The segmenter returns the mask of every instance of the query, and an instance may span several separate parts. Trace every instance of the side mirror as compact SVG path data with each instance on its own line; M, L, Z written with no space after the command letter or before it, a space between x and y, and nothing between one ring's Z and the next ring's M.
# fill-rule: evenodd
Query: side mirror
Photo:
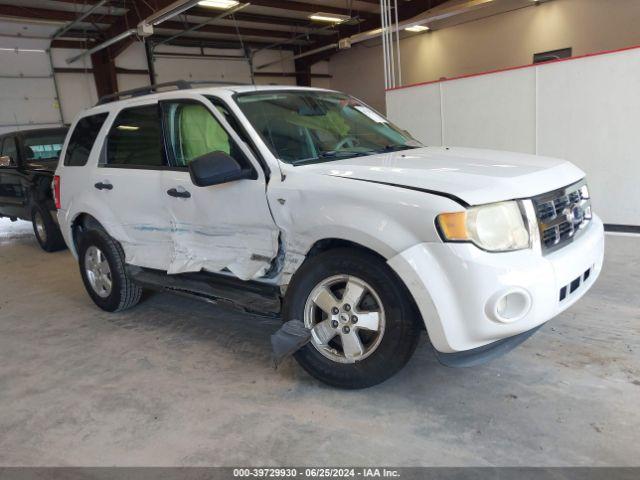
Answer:
M0 167L9 167L14 165L14 163L12 157L10 156L4 155L6 156L0 156Z
M189 172L193 183L197 186L202 187L215 185L252 177L252 169L243 169L239 163L232 157L226 153L220 151L216 151L196 158L189 163Z

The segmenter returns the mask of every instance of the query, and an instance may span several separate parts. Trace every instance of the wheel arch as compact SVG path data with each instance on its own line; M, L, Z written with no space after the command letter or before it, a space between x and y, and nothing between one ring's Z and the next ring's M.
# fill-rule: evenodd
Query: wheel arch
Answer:
M100 229L106 231L104 227L95 217L88 213L84 212L79 212L70 223L71 229L71 237L72 241L70 247L74 256L78 257L78 245L79 237L82 232L92 228Z
M388 260L396 254L386 256L372 247L354 241L336 237L329 237L316 240L308 250L304 260L296 270L290 280L293 281L297 272L304 263L320 254L327 252L334 249L342 249L346 248L356 250L370 254L376 257L385 264L391 273L397 278L405 293L410 300L416 316L416 319L423 329L425 324L415 299L404 279L400 276L396 270L389 265ZM289 300L287 297L291 289L287 288L283 300L285 303Z

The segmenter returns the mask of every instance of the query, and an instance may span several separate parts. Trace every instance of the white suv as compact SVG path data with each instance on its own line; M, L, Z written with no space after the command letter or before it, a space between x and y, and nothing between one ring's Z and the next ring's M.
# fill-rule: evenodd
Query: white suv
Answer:
M338 92L311 88L238 86L195 88L178 81L173 91L125 91L80 114L67 138L54 184L59 220L67 245L79 260L81 276L92 300L105 311L120 311L139 302L142 288L160 288L243 309L255 314L301 320L311 332L311 341L294 355L311 375L338 387L359 388L377 384L397 372L411 357L424 327L441 363L456 366L474 365L513 348L581 297L597 279L603 260L604 238L602 221L593 214L583 172L566 161L522 154L448 147L425 147L359 100Z

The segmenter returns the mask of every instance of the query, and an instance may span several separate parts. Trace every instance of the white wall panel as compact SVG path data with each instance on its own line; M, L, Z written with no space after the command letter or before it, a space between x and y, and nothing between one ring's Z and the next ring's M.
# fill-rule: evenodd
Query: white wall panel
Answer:
M601 213L608 223L640 225L640 190L637 185L640 178L640 49L549 65L539 69L539 105L538 109L539 153L569 159L588 172L596 210Z
M401 128L408 129L413 136L426 145L442 145L441 101L440 90L440 84L431 84L418 87L391 91L387 96L387 113L389 118Z
M444 126L443 141L444 145L470 146L522 152L535 152L535 71L531 68L464 79L458 81L440 83L442 89Z
M444 144L534 153L567 159L586 171L594 198L594 207L607 224L640 225L640 190L636 187L640 175L638 121L640 117L640 48L566 61L389 91L386 96L388 116L393 122L408 130L426 144L439 145L438 132L441 127Z

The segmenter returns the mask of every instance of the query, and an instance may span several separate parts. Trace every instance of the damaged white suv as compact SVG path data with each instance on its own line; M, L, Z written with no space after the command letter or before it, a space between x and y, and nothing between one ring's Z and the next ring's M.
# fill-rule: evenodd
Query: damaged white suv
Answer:
M311 332L311 341L295 353L296 360L314 377L338 387L357 388L378 384L398 371L410 358L424 328L440 362L456 366L474 365L514 347L585 294L600 273L604 245L603 224L592 212L584 173L566 161L528 155L462 148L425 147L358 100L338 92L308 88L239 86L198 88L177 81L172 91L129 91L105 99L76 119L67 138L54 184L60 226L68 246L79 260L81 276L92 300L105 311L120 311L138 303L143 288L160 288L239 308L255 314L301 320Z

